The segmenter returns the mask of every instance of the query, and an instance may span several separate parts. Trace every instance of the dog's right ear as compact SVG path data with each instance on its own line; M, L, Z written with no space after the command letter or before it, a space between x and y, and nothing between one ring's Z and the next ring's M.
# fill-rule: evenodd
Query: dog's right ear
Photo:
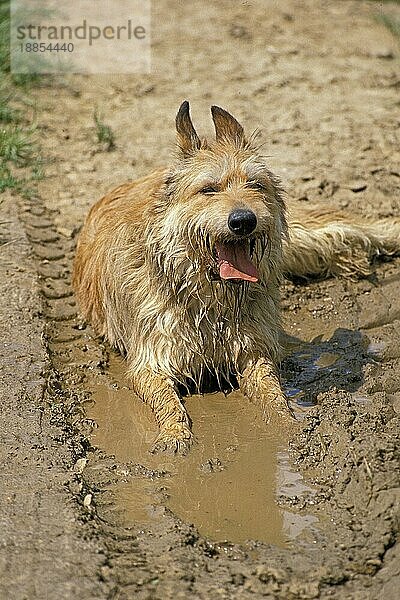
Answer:
M196 152L201 146L201 141L196 132L190 117L189 110L189 101L184 101L180 107L176 117L177 143L184 156L188 156Z

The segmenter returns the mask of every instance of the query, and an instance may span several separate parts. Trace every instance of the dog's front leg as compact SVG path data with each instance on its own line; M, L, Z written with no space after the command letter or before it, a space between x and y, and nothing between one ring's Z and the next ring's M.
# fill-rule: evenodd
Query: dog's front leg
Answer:
M268 423L272 421L282 424L291 424L295 419L294 415L289 405L286 397L281 387L279 379L274 363L269 358L261 358L255 363L247 366L240 381L240 389L252 402L261 408L264 420Z
M190 426L190 420L188 414L174 389L173 382L167 377L155 373L150 370L147 370L133 376L133 383L135 391L153 410L160 431L150 452L155 453L166 451L182 454L186 454L193 442L193 436Z

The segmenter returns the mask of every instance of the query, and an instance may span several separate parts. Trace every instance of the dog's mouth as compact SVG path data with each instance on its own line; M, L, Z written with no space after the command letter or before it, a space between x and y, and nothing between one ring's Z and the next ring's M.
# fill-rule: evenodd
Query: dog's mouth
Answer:
M216 256L221 279L225 280L258 282L259 275L256 267L252 261L252 257L255 245L255 239L243 239L243 240L224 242L216 242L215 245Z

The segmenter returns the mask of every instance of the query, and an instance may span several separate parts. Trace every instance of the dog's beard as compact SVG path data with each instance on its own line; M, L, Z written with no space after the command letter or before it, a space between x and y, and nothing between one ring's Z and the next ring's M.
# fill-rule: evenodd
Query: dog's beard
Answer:
M164 246L165 252L155 252L157 279L172 290L172 298L185 309L195 302L205 313L209 310L220 315L222 320L240 322L241 308L252 285L265 286L265 273L268 272L268 263L267 249L271 250L267 232L244 238L235 239L229 236L217 237L199 227L186 225L182 234L176 237L172 245L170 236L168 245L160 244L159 248Z
M218 313L221 321L239 324L241 320L241 309L250 289L250 284L265 285L261 273L261 263L266 254L268 246L266 234L237 241L229 240L217 240L213 243L209 236L203 236L202 253L190 256L191 269L191 282L187 289L188 294L195 296L204 309L218 307ZM194 244L190 248L193 250Z
M269 246L266 235L248 240L248 258L259 275L257 282L250 281L244 278L225 278L220 275L221 268L219 256L211 236L203 235L200 239L187 237L176 241L174 248L181 250L167 256L159 257L159 267L157 279L159 289L160 284L167 287L165 297L171 299L184 322L189 317L193 324L182 327L185 345L202 363L199 374L193 379L189 368L184 372L175 373L174 377L184 386L190 379L195 386L207 374L217 378L219 386L222 390L232 378L232 373L240 373L238 356L248 344L245 328L243 322L249 311L246 303L251 295L253 286L260 287L266 286L265 275L270 270L264 259L268 261L267 250ZM207 352L207 357L203 356L203 349L206 344L213 346ZM221 361L221 348L224 353L225 359ZM233 243L226 239L223 244Z

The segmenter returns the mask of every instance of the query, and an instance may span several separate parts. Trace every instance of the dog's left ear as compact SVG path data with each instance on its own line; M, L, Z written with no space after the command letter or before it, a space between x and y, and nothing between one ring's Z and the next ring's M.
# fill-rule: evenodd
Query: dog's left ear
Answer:
M185 156L189 156L198 150L201 146L201 141L195 130L189 114L189 101L184 101L180 107L176 117L176 128L178 136L178 145Z
M216 141L226 141L233 142L238 147L243 147L246 143L243 127L240 124L230 113L219 107L214 105L211 108L212 117L214 122L216 134Z

